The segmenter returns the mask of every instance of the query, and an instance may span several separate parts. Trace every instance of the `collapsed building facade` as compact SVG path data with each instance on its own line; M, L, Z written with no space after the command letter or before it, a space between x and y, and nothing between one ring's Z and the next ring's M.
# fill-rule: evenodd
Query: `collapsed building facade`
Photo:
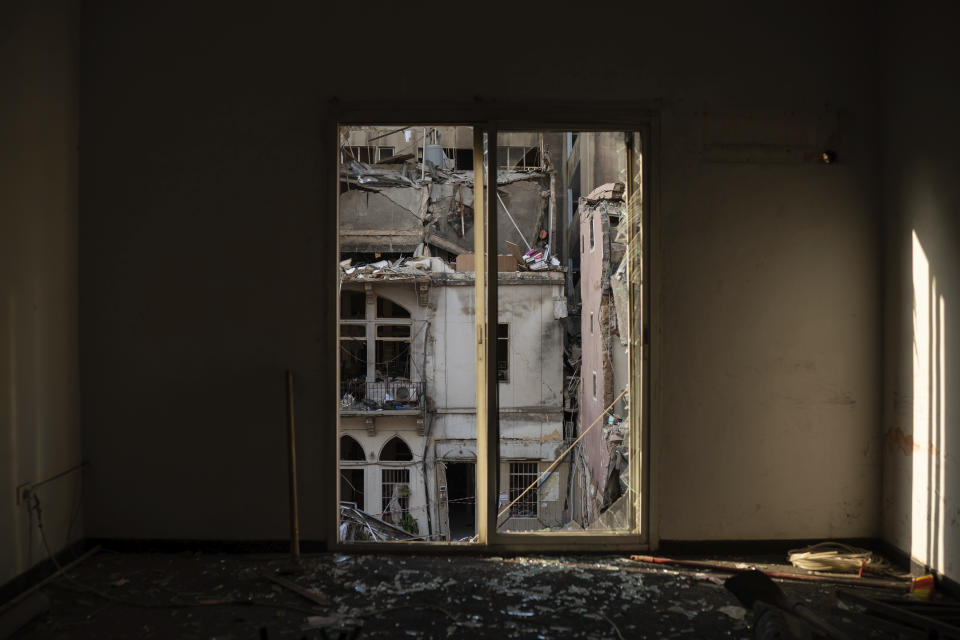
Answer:
M626 214L623 183L610 183L599 187L579 200L578 215L580 230L580 295L581 376L577 433L585 435L574 454L571 495L581 499L575 501L579 521L587 527L620 528L628 515L626 501L618 501L629 486L626 480L629 435L628 398L624 393L628 386L627 316L626 249ZM616 502L619 509L606 517L602 516Z
M341 501L427 540L466 540L475 533L476 428L472 137L459 143L469 148L469 155L456 145L456 127L423 134L420 147L407 130L380 137L373 146L369 130L352 131L343 140L340 210L341 275L340 356ZM567 467L560 467L545 477L539 477L563 451L564 324L567 313L564 270L549 252L555 206L554 174L539 143L528 139L526 144L505 147L497 185L500 207L498 362L500 413L500 504L504 508L533 483L539 485L506 509L498 524L502 530L530 530L563 526L568 517ZM451 148L428 144L446 135L455 141ZM530 255L517 260L519 246Z

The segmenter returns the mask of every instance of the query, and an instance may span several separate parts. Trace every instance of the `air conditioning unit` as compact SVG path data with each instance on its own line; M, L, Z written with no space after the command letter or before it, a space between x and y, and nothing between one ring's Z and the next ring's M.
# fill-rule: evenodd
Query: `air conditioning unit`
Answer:
M418 401L418 390L416 384L408 381L395 381L387 384L387 394L391 397L393 401L402 402L414 402Z

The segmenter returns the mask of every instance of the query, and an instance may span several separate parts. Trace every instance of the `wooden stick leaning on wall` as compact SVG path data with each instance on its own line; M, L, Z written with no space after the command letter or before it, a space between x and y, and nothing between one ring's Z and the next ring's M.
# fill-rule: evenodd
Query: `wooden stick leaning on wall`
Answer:
M294 564L300 564L300 551L299 528L297 486L296 459L295 432L293 376L292 372L288 370L286 374L287 414L288 447L289 459L290 540L291 548L291 559Z

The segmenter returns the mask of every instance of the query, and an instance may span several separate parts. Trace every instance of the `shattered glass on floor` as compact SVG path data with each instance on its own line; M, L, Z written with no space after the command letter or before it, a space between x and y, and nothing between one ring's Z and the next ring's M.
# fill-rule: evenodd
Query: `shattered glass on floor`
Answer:
M752 638L752 618L714 574L680 568L646 565L618 556L517 557L321 554L304 558L300 570L284 573L291 565L282 555L133 554L102 551L44 589L51 601L51 612L15 637L24 638L523 638ZM858 638L897 638L881 629L869 630L851 606L838 603L833 585L780 583L783 589ZM270 579L279 575L306 593L299 593Z

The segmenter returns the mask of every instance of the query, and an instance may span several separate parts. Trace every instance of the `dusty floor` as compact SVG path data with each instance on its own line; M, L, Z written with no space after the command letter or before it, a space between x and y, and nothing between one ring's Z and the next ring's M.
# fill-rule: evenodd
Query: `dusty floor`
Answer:
M304 558L302 571L286 577L331 599L332 607L322 607L264 577L290 565L282 556L183 554L133 554L102 551L43 589L51 601L51 611L20 632L17 638L237 638L750 638L752 614L744 611L715 574L634 563L623 556L530 557L505 558L322 554ZM780 583L788 595L801 599L856 638L896 638L847 606L838 605L833 585ZM857 589L863 595L890 595L873 589Z

